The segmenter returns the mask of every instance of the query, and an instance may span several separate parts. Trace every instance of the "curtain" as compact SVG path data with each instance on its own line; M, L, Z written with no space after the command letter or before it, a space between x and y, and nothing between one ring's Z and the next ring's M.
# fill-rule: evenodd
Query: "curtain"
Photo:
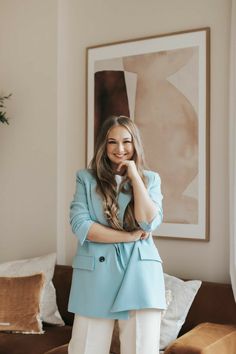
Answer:
M232 286L234 294L235 302L236 300L236 0L232 0L231 19L230 47L230 67L229 74L229 200L230 206L229 204L230 246L230 274Z

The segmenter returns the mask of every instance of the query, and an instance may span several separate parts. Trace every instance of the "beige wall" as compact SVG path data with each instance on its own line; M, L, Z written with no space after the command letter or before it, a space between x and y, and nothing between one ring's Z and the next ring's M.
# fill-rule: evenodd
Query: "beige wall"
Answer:
M15 1L11 0L0 0L0 93L5 94L12 91L13 95L7 106L9 114L12 118L9 126L0 125L0 238L1 242L0 251L0 261L16 259L48 253L56 249L56 210L57 196L56 191L57 163L56 159L57 153L56 145L57 141L56 131L57 125L57 1L53 0L48 1L28 0Z
M0 25L2 34L2 26L5 36L0 35L5 48L10 47L13 55L0 56L0 82L8 92L14 90L14 97L11 104L11 112L14 117L10 127L0 127L1 163L0 187L4 197L4 209L1 222L1 240L6 240L7 247L5 259L38 254L54 248L57 242L59 262L71 263L76 243L68 223L68 209L74 190L76 169L85 167L85 76L85 48L92 45L206 26L211 27L211 195L211 239L209 243L157 239L156 243L163 258L165 271L179 276L229 282L228 260L229 252L228 227L228 175L227 132L228 52L229 40L230 0L150 0L146 1L128 0L124 1L90 0L27 1L1 0ZM12 15L11 7L13 8L14 20L20 16L22 23L31 23L31 32L25 27L18 29L17 23L11 23L11 29L15 29L17 36L7 32L8 22ZM41 71L41 75L33 76L34 71ZM34 37L38 38L39 45L35 46ZM22 80L22 71L26 73L26 79ZM39 24L43 19L44 23L43 29ZM21 11L25 7L32 11ZM24 46L23 52L17 48ZM46 124L41 124L43 118ZM46 131L44 137L40 134Z

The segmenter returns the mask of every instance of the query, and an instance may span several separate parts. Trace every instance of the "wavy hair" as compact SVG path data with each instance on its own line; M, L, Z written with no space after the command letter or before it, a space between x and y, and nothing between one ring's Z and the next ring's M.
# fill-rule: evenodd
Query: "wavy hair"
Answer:
M131 199L125 211L123 226L119 221L118 216L119 208L117 200L118 194L114 171L107 155L107 140L110 130L117 126L121 126L128 130L131 135L134 148L134 153L132 159L135 163L139 174L146 186L146 180L143 171L145 167L145 162L144 153L139 131L137 127L130 118L123 116L111 116L105 120L102 126L96 142L94 155L90 165L97 182L97 192L102 196L104 213L110 226L115 229L120 230L132 231L139 228L134 216L134 200L132 187L126 174L125 174L122 182L118 190L124 193L131 193Z

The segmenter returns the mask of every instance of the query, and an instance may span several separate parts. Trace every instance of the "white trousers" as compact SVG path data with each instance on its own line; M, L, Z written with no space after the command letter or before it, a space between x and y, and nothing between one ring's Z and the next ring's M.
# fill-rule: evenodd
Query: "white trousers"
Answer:
M158 354L159 352L160 329L161 315L161 311L154 309L146 309L144 310L140 310L130 311L130 318L126 320L118 320L120 337L121 350L121 354ZM68 354L109 354L115 320L111 319L95 318L91 318L75 315L72 334L68 349Z

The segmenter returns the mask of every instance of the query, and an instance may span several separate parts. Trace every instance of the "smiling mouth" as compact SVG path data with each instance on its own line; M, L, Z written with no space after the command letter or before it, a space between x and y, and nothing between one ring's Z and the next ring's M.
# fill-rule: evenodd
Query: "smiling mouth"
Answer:
M115 157L121 158L126 156L126 154L114 154Z

